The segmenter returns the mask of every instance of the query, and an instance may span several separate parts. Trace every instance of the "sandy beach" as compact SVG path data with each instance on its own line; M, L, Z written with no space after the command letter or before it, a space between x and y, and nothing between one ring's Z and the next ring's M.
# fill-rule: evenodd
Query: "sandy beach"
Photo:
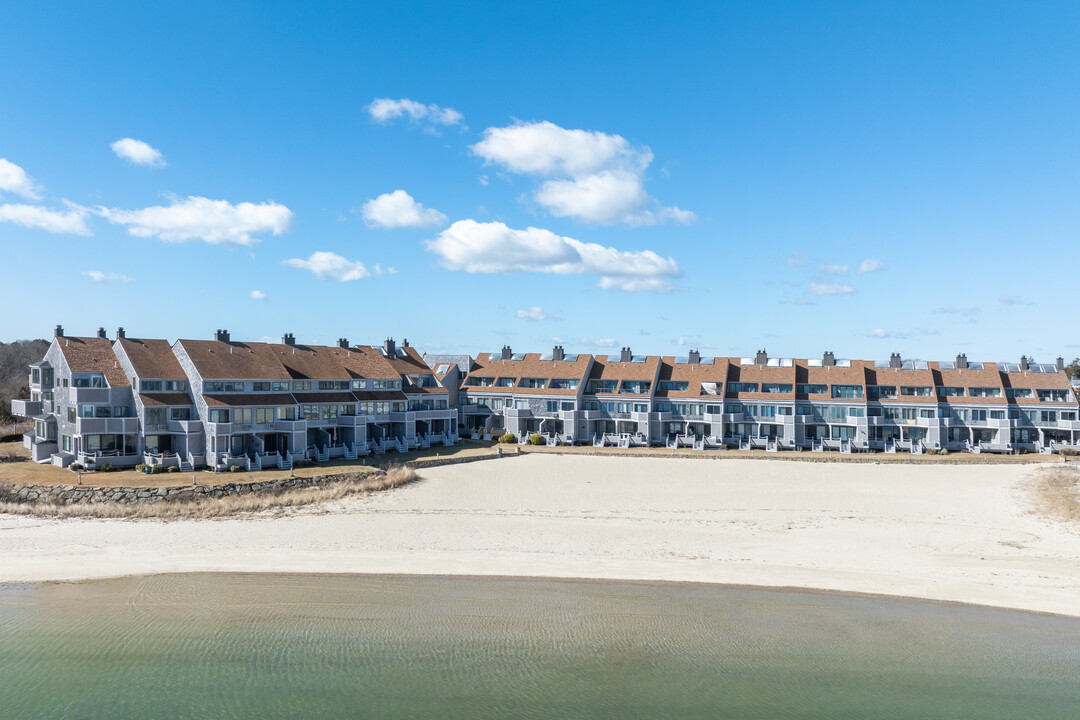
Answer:
M350 498L315 507L215 520L186 521L53 519L0 515L0 581L70 580L136 574L199 571L508 575L708 582L896 595L1080 615L1080 527L1033 512L1032 477L1039 465L911 465L535 455L423 470L421 482L383 494Z

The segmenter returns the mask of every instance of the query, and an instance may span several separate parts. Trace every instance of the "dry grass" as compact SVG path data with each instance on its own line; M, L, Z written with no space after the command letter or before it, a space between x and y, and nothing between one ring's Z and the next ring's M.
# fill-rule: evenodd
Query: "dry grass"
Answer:
M264 490L241 495L227 495L221 498L198 496L171 499L150 503L126 503L112 502L69 505L50 503L24 503L0 502L0 513L60 518L161 519L169 520L210 519L274 510L278 511L337 500L348 496L386 491L414 482L419 477L412 465L392 465L385 471L374 469L359 478L339 481L316 487Z
M1064 466L1041 468L1035 476L1032 496L1036 512L1046 517L1069 523L1080 523L1080 468Z

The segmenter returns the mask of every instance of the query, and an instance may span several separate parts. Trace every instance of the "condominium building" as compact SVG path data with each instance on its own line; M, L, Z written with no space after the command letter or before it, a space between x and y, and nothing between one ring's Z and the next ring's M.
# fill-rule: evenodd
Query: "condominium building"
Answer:
M173 465L185 470L204 465L222 470L236 464L254 470L270 467L289 468L295 458L321 460L452 444L457 440L457 410L451 408L448 391L407 340L400 348L389 338L382 347L354 346L342 337L335 346L301 346L289 332L277 343L232 341L227 330L218 330L211 341L128 338L121 327L114 342L100 329L95 337L67 337L59 325L44 359L30 366L31 400L13 401L13 412L34 419L34 429L23 437L34 461L66 466L75 461L85 466L150 464Z
M964 353L951 362L908 361L894 353L887 362L839 359L830 351L818 359L770 358L763 349L751 357L703 357L696 350L683 357L640 356L623 347L617 356L568 355L557 345L551 355L516 354L507 346L498 353L480 354L462 377L458 403L463 426L476 436L511 432L523 440L538 432L548 444L649 445L780 450L923 452L930 449L981 452L1055 452L1067 448L1080 449L1077 399L1063 371L1063 359L1049 366L1021 358L1019 363L969 361Z

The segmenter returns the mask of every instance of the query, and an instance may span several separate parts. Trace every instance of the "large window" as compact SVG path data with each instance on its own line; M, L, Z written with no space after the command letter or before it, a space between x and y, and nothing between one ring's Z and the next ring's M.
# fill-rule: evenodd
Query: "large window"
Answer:
M204 385L204 393L220 393L224 392L233 393L237 393L244 392L244 381L207 381Z
M688 381L672 381L661 381L658 388L662 391L686 391L688 388ZM638 392L627 388L631 386L636 387L643 383L632 383L624 380L622 392ZM647 392L648 383L644 383Z
M1045 402L1066 402L1068 399L1068 391L1064 389L1038 389L1038 394L1039 400Z
M401 385L400 379L395 380L373 380L373 388L376 390L396 389L400 389Z
M310 380L298 380L293 382L293 389L297 391L308 391L312 389L312 384Z
M256 408L255 419L256 423L261 424L268 424L274 421L274 408Z
M571 378L553 378L548 385L549 389L577 389L579 385L579 380Z
M622 394L649 394L651 387L651 381L643 381L623 380L618 391ZM667 388L671 390L684 390L688 387L686 382L681 382L682 387L672 388Z
M230 409L215 408L209 409L209 421L216 423L230 423Z
M824 394L828 392L828 386L824 384L820 384L798 383L796 386L796 394Z
M931 386L901 386L900 391L902 396L930 397L933 393L933 390Z
M144 380L140 382L140 392L158 392L162 390L162 381L154 381Z
M832 387L832 397L846 399L859 399L863 397L863 387L860 385L842 385L834 384Z
M170 408L170 419L174 421L186 421L190 420L190 408Z
M166 409L162 407L145 408L145 421L148 426L154 426L166 424Z
M981 397L994 398L1002 396L1002 389L998 387L969 387L968 392L970 397Z
M1006 397L1010 399L1025 398L1029 398L1033 397L1033 391L1029 388L1006 388Z
M518 387L530 389L545 389L548 380L544 378L527 377L521 379Z
M937 389L937 394L942 397L963 397L965 394L965 388L952 386L939 386Z
M764 393L771 393L790 394L793 389L793 385L784 383L763 383L760 390Z
M350 381L345 381L324 380L318 382L318 390L347 390L350 386Z
M728 384L728 392L732 393L753 392L758 392L758 383L744 382L732 382Z
M234 410L233 421L236 424L251 424L253 419L253 412L251 408L238 408Z
M617 384L616 380L591 379L589 382L589 392L594 393L606 393L613 394L616 392Z
M896 386L888 386L872 385L867 387L867 399L869 400L892 399L897 397L897 390Z

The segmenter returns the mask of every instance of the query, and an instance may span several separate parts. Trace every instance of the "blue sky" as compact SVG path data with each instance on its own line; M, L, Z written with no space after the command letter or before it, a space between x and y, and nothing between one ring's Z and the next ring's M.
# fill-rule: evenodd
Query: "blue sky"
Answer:
M906 357L1002 359L1080 355L1074 277L1080 209L1080 6L1073 3L690 3L678 8L645 3L339 4L116 4L95 7L73 3L8 3L0 26L0 248L0 279L15 307L0 324L2 339L47 336L56 322L75 334L124 325L133 336L207 337L220 326L245 339L275 338L290 330L302 342L378 342L390 334L433 352L542 351L559 341L570 351L606 353L625 344L647 353L745 355L763 347L776 355L885 358L895 350Z

